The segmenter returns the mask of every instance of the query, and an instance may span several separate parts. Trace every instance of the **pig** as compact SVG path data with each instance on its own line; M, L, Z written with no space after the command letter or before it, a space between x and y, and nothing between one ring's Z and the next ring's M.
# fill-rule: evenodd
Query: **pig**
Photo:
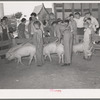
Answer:
M48 56L50 60L51 63L52 60L50 54L52 54L56 53L58 55L59 59L59 63L63 62L62 63L64 62L63 57L64 59L63 55L64 57L64 45L63 47L62 43L57 43L56 41L54 42L47 44L49 45L44 46L43 53L44 56L45 54L45 58ZM73 45L73 53L84 52L84 43L80 43L80 44ZM88 55L86 56L90 57L92 54L91 49L92 51L92 46L88 51Z
M59 59L59 63L62 62L63 64L63 60L64 50L63 45L61 43L57 43L56 41L54 42L47 44L49 45L44 46L43 51L43 55L45 55L45 58L48 56L50 60L51 63L52 60L50 54L52 54L56 53L58 55Z
M22 44L14 46L8 50L8 52L6 54L6 58L10 58L8 57L11 56L11 53L21 47L25 45L28 45L28 43L24 44Z
M9 50L10 52L11 53L7 52L6 57L8 60L16 59L17 58L18 59L18 63L19 63L23 64L21 60L21 58L26 56L30 56L29 65L30 65L33 58L34 56L35 60L36 63L36 47L33 45L29 43L26 43L25 45L18 47L20 48L16 47L18 48L13 48L13 51L12 48ZM9 54L9 55L8 56L8 54Z
M76 53L81 52L85 52L85 48L84 44L85 46L84 42L82 43L80 43L73 46L73 52ZM92 51L93 47L92 45L88 51L87 50L87 55L86 55L89 59L92 55Z
M73 51L74 53L83 52L84 50L84 44L82 43L78 43L80 44L73 45Z

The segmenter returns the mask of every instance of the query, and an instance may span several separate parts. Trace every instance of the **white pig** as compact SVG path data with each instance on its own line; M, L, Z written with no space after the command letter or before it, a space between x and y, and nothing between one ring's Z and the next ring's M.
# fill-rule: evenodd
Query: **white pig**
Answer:
M59 59L59 63L62 62L63 63L64 62L63 58L64 54L64 47L61 43L59 44L55 43L57 42L53 42L49 44L44 47L43 51L43 55L45 55L45 58L48 56L51 62L52 60L50 54L56 53L58 55ZM80 52L84 52L84 43L80 43L80 44L73 45L73 52L76 53ZM91 50L93 48L90 48L90 51L89 49L88 53L89 58L92 54Z
M82 43L80 43L73 46L73 51L74 53L83 52L85 51L85 47L84 44L85 46L84 42ZM91 57L92 53L92 51L93 47L91 45L91 47L87 52L87 56L90 57Z
M78 43L80 44L73 45L73 51L74 53L83 52L84 50L84 44L82 43Z
M36 54L35 56L36 52L36 47L33 45L29 43L26 44L21 47L17 49L13 50L14 51L8 54L11 56L7 56L5 57L9 60L16 59L17 58L18 59L18 63L19 63L23 64L21 60L21 58L26 56L30 56L29 65L30 65L33 58L34 56L36 62Z
M64 52L63 45L61 44L57 44L56 40L55 42L49 43L48 45L44 46L43 51L43 55L45 55L45 58L48 56L51 62L52 60L50 54L55 54L56 53L58 55L59 59L59 64L61 61L61 59L63 63L63 57L62 59Z
M24 44L23 42L22 44L14 46L15 47L10 48L8 52L6 53L6 57L7 59L10 55L11 57L11 53L20 48L23 46L28 45L30 45L30 43L26 43Z

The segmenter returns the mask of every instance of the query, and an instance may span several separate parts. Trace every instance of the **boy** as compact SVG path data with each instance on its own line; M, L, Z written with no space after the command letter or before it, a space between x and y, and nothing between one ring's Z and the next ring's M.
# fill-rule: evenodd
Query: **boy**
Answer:
M83 38L84 44L84 58L87 59L88 59L88 54L90 49L92 45L91 41L92 39L92 35L91 28L89 28L89 23L85 22L84 25L85 28L84 32L85 30L84 35L84 40Z
M65 58L64 61L64 65L62 66L69 66L71 64L72 56L72 34L71 29L69 25L69 20L65 20L64 23L65 23L63 32L62 33L63 37L64 51L65 52L64 57Z
M37 62L37 66L42 66L44 61L43 58L43 33L40 27L41 27L41 23L38 21L36 21L33 23L34 29L35 27L34 32L33 39L33 43L36 47L36 54Z
M78 43L77 34L77 24L75 20L74 19L74 15L72 14L69 15L70 21L71 31L73 35L74 41L73 40L74 44L76 44Z
M95 25L92 24L91 19L92 18L87 18L86 21L89 25L89 26L94 34L95 30L96 32L96 28Z
M18 37L21 38L26 38L25 33L25 26L26 20L27 19L23 18L22 17L21 22L18 26Z

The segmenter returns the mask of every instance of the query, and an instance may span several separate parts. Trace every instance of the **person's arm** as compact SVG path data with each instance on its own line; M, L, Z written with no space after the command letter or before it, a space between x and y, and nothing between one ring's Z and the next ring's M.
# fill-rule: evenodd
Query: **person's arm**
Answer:
M56 33L59 43L61 39L61 34L60 27L56 28Z
M94 18L94 23L96 28L99 28L99 24L96 18Z
M71 29L72 34L74 30L70 21L69 25Z
M39 21L41 24L40 28L44 34L44 27L43 23L39 20Z
M9 39L11 39L11 35L10 37L8 26L6 26L7 28L7 34Z
M31 35L35 34L34 33L34 29L35 29L33 25L33 21L31 24Z

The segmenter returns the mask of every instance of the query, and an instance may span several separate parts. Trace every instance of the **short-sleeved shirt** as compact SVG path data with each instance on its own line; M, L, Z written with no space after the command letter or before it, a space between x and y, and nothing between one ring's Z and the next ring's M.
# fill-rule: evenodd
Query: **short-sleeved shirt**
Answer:
M77 24L77 28L83 28L84 26L83 27L84 21L84 17L80 17L79 19L75 18L73 19L75 20Z
M91 22L97 29L99 27L99 23L98 23L97 19L92 16L89 18L91 18Z
M88 28L84 30L84 42L89 42L90 40L91 30L92 29Z
M71 28L71 32L74 34L78 33L77 32L77 24L75 20L71 21L70 20L70 24L69 22Z
M31 24L31 34L33 35L36 29L35 28L33 24L35 22L34 20ZM40 29L43 31L41 32L44 32L43 25L41 21L37 19L35 20L38 21L41 23Z

